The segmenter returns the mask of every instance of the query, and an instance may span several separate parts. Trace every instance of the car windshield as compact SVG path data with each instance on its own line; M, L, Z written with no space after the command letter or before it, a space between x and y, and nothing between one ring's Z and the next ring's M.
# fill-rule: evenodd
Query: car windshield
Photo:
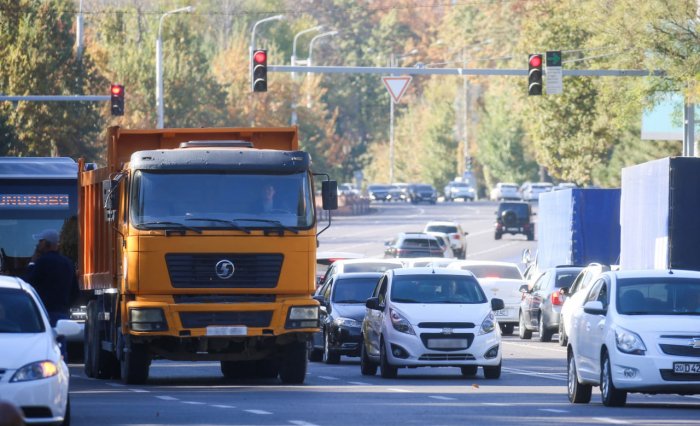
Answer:
M617 310L620 314L631 315L700 315L700 280L687 278L660 277L656 278L627 278L618 280L616 298Z
M0 334L5 333L40 333L45 331L44 323L38 307L31 297L26 292L16 289L0 289Z
M377 277L366 277L358 278L343 278L339 279L335 282L332 297L332 301L336 303L347 304L364 304L368 298L370 298L379 278Z
M423 191L432 191L433 189L433 187L429 185L416 185L416 190Z
M274 175L219 173L199 173L136 171L132 185L136 188L131 203L131 219L134 225L140 228L152 228L173 225L192 228L256 229L288 227L294 229L309 229L314 223L314 208L313 193L309 176L305 173Z
M403 266L393 263L355 263L353 264L348 264L344 265L343 271L347 273L370 272L384 272L391 269L401 268Z
M518 266L500 265L462 265L461 269L470 271L478 278L489 278L512 279L523 279L522 275L517 267Z
M444 225L429 225L426 230L429 232L439 232L447 234L454 233L458 233L457 227L456 226Z
M499 214L505 211L509 210L515 212L518 218L527 218L529 215L529 205L526 203L502 203L499 208Z
M393 281L391 292L391 300L397 303L418 303L435 304L439 303L474 304L486 303L487 299L476 279L470 276L458 275L420 275L396 276Z
M565 269L563 270L556 270L555 288L569 288L572 284L582 269Z

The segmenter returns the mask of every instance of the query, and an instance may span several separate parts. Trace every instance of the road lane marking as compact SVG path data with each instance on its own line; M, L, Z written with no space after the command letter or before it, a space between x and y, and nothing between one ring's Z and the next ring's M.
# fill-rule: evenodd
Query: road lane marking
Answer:
M114 387L124 387L125 385L119 383L115 383L107 382L106 385Z
M610 418L597 417L591 419L597 421L595 422L600 422L614 424L629 424L629 422L624 420Z
M185 404L196 405L205 405L207 404L203 402L191 401L183 401L181 402Z
M131 389L130 387L129 391L137 393L150 393L150 391L142 389Z
M497 406L495 407L509 406L513 404L501 403L495 402L497 403L483 403L480 405L489 406Z
M350 381L349 384L363 386L371 386L371 383L361 382Z
M290 420L289 423L290 423L297 426L318 426L318 425L300 420Z
M398 392L406 393L410 393L413 391L404 389L396 388L388 388L385 390L389 391Z
M214 404L209 405L212 407L219 408L233 409L237 407L229 405Z
M248 410L243 410L245 411L253 414L264 415L271 415L272 413L267 411L261 410L257 410L252 409Z
M155 397L162 400L171 401L178 401L178 399L174 397L165 395L158 395Z
M513 374L542 378L560 381L567 381L567 375L563 373L558 374L556 373L541 373L525 370L516 369L510 368L503 368L503 371Z
M338 378L329 376L318 376L319 378L327 380L339 380Z
M565 413L569 412L567 410L551 409L539 409L539 411L542 411L556 413Z
M436 396L429 396L429 398L440 400L450 401L455 400L457 399L455 398L448 397L444 396L440 396L438 395Z

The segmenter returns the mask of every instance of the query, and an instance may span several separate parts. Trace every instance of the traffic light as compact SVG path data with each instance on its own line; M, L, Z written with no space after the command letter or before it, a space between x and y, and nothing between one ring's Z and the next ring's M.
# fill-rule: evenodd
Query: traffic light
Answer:
M124 86L120 84L112 84L110 94L111 92L111 116L124 116Z
M543 56L540 54L530 54L528 62L529 71L528 76L528 95L541 95L543 86L542 78L542 74Z
M253 65L252 70L252 88L253 92L267 92L267 50L254 50L251 60Z

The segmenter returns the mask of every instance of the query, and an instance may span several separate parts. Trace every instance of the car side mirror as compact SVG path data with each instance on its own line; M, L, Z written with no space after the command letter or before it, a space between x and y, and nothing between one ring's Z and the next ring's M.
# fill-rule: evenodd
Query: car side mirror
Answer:
M589 301L584 304L583 309L585 313L593 315L606 315L607 310L600 301Z
M57 335L61 336L70 337L76 337L82 335L83 331L82 327L77 323L73 321L69 320L58 320L55 329Z
M498 298L492 298L491 301L491 307L492 311L499 311L504 309L505 305L503 300Z
M529 286L526 284L524 284L520 286L519 290L521 293L525 293L529 292Z
M366 307L372 310L383 310L383 307L380 305L379 300L377 297L373 297L366 300Z

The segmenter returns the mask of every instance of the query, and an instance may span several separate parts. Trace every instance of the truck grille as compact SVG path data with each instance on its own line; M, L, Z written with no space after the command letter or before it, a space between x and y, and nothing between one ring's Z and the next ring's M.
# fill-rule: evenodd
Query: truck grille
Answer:
M172 286L176 288L275 288L277 285L284 257L280 254L166 254L166 262ZM222 261L230 261L234 266L233 273L229 278L217 276L217 264Z
M208 303L217 304L250 303L274 303L276 299L276 295L260 295L238 294L233 295L177 295L173 296L176 304L204 304Z
M248 312L180 312L180 318L183 328L202 328L213 325L222 326L268 327L271 321L273 313L272 311L250 311Z

